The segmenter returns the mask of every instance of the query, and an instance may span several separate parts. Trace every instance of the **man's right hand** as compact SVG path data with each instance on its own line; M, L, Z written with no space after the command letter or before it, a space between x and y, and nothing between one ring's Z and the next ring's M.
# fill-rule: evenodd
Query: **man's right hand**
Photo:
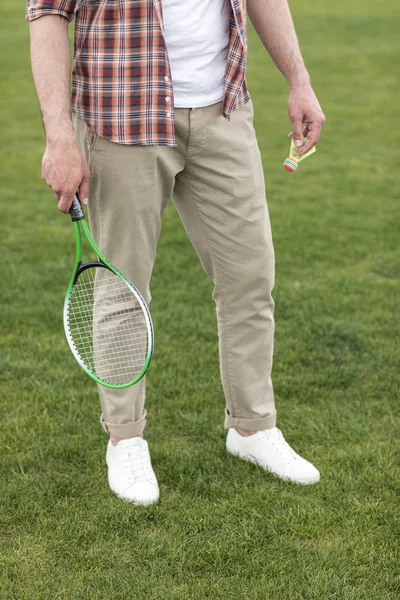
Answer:
M41 174L43 179L53 190L58 200L58 209L64 213L68 213L75 194L79 188L80 199L81 203L86 205L88 202L89 184L90 172L86 160L76 144L75 139L69 137L64 139L60 139L52 143L48 142L43 157Z

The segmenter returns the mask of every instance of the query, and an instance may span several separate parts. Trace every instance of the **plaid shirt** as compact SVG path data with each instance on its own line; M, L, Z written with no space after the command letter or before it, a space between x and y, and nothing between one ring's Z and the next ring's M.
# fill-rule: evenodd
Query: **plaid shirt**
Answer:
M74 64L72 87L72 112L85 120L91 129L101 136L121 144L132 144L177 146L174 125L174 99L168 55L163 35L162 0L27 0L26 18L31 21L48 14L61 15L71 22L75 15ZM230 39L226 67L223 106L223 114L228 120L232 111L249 100L245 79L247 48L246 13L245 0L231 0Z

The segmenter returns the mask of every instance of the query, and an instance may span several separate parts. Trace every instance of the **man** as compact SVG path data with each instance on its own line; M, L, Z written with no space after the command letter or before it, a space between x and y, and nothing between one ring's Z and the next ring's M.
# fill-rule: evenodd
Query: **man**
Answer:
M88 204L91 227L97 243L108 258L138 286L146 301L150 303L150 282L162 215L171 197L207 275L213 280L218 324L221 375L226 402L227 451L234 455L256 463L284 479L307 485L319 481L319 470L292 450L276 427L276 415L271 378L274 322L272 292L274 277L274 255L264 185L262 165L253 126L253 110L245 79L247 44L245 0L27 0L27 19L31 21L31 53L33 73L41 107L46 136L46 149L43 157L42 176L55 193L60 211L67 213L77 188L83 204ZM111 489L119 496L140 506L158 501L159 489L143 434L147 414L144 408L145 381L122 392L99 388L102 411L101 424L110 437L107 449L108 478ZM287 0L247 0L247 9L254 27L290 87L289 110L295 142L301 155L317 142L325 118L314 93L298 45ZM66 26L75 17L75 60L73 76L72 108L70 96L70 53Z

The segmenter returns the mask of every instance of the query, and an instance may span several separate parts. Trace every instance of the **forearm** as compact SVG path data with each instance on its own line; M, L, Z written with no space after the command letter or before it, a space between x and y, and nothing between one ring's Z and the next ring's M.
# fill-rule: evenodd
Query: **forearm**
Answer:
M310 83L310 79L303 60L289 7L287 0L247 0L247 8L249 16L258 35L278 68L283 74L291 87L306 85Z
M70 90L71 68L71 55L68 37L68 23L65 18L54 15L48 15L31 22L30 27L31 51L31 60L33 75L41 109L46 136L47 143L55 143L61 140L73 139L74 135L71 117L71 94Z

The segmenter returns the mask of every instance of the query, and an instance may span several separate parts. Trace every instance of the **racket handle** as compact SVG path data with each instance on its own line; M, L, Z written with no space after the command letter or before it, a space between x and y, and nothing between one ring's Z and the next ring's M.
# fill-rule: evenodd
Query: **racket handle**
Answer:
M70 217L71 215L72 222L74 222L85 219L84 213L80 202L77 194L75 194L72 204L69 211Z

